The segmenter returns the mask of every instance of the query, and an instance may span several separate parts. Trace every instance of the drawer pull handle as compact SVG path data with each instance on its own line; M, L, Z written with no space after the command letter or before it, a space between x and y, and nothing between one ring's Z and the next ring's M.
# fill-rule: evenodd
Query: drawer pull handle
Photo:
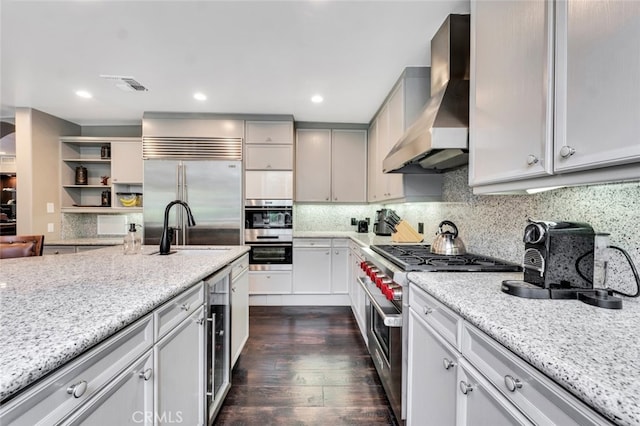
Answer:
M71 395L75 398L79 398L86 392L88 385L87 381L84 381L84 380L72 385L67 388L67 393Z
M505 385L510 392L514 392L518 389L522 388L523 384L521 380L513 377L511 375L508 375L504 376L504 381Z
M190 309L190 305L188 304L182 304L180 307L181 310L185 311L189 311Z
M456 365L457 364L453 361L448 359L449 358L444 358L443 361L443 365L445 370L448 370Z
M460 381L459 386L460 390L462 393L462 394L466 395L473 390L473 386L464 381Z
M423 306L423 313L426 315L428 315L432 313L433 311L433 309L425 306L424 308Z
M575 154L576 151L573 147L569 146L563 146L560 150L560 156L565 159L570 157Z
M533 165L539 162L539 160L536 155L530 154L527 157L527 164L529 165Z
M138 377L146 381L150 380L150 379L152 375L152 370L151 368L147 368L146 370L140 372Z
M204 324L205 320L205 318L203 317L195 320L194 320L196 324L200 325Z

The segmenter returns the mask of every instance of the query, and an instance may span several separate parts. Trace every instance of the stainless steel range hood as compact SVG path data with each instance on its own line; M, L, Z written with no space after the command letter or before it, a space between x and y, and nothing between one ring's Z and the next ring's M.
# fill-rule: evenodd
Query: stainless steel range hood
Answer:
M468 159L469 89L470 16L451 14L445 21L431 41L431 96L423 111L413 124L403 135L383 161L383 173L427 173L440 172L466 164Z

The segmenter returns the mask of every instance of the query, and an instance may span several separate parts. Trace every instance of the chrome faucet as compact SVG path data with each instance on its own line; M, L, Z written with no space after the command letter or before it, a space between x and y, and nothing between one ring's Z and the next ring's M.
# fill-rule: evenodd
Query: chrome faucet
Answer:
M166 255L170 254L170 248L174 233L174 228L168 226L170 208L177 204L182 205L185 209L187 213L187 220L188 226L195 226L196 224L190 208L186 202L180 200L176 200L169 203L165 208L163 230L160 242L159 251L159 255Z

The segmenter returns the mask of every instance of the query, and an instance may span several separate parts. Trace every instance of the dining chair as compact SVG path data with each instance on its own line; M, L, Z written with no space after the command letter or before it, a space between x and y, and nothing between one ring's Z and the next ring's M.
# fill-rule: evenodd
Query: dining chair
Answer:
M0 236L0 258L14 258L36 256L41 256L43 252L44 235L11 235L7 236Z

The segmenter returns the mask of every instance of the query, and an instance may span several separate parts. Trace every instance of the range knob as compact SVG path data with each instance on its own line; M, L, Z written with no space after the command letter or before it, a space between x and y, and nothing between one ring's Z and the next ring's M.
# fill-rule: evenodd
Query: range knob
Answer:
M402 298L402 287L396 283L393 283L386 285L383 290L383 293L388 300L401 300Z
M388 285L392 284L393 282L392 280L385 275L381 276L376 278L376 286L384 291L384 288Z

